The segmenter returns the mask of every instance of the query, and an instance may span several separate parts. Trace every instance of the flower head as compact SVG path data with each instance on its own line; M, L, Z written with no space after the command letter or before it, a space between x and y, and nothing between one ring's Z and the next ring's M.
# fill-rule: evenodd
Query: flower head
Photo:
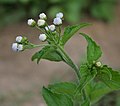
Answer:
M22 41L23 37L21 36L17 36L16 38L16 42L20 43Z
M56 17L59 18L63 18L63 14L64 13L60 12L56 14Z
M61 25L62 23L62 22L61 18L54 18L53 23L56 25Z
M17 46L18 52L23 50L23 45L22 44L18 44L18 48Z
M48 26L51 31L55 31L55 25L50 25Z
M40 19L39 19L37 23L38 26L40 27L44 27L46 22L44 21L46 20Z
M39 38L41 41L44 41L48 38L47 37L45 34L41 34L40 33Z
M12 46L12 50L16 52L17 50L18 43L17 45L17 43L13 43Z
M101 67L102 63L100 62L96 62L96 66L99 67Z
M41 13L39 16L41 20L42 19L46 20L47 18L46 14L45 13Z
M23 49L23 45L22 44L14 43L12 45L12 50L16 52L22 51Z
M28 22L27 22L29 26L30 26L34 27L36 24L35 20L31 19L28 19Z

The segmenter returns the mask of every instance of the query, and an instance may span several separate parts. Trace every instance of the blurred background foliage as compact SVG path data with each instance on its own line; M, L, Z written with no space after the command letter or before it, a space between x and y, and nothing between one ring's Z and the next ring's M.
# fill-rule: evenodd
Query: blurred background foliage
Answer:
M85 18L86 16L87 15L97 19L102 20L108 22L109 22L113 19L114 15L115 7L117 3L117 0L0 0L0 17L1 19L0 26L3 26L7 24L22 20L24 20L29 17L36 17L41 12L46 12L50 17L54 17L56 12L60 11L67 15L65 15L65 19L66 18L68 22L74 23L80 21L81 18Z

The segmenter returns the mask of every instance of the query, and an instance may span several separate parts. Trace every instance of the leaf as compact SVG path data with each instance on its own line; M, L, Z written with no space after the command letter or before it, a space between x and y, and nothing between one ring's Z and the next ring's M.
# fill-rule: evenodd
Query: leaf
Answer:
M89 99L87 99L80 105L83 106L90 106L90 102Z
M99 100L106 94L112 91L112 89L111 89L102 82L97 82L91 91L90 94L89 93L91 103L93 104L97 102ZM92 86L93 86L93 85L92 84Z
M89 70L87 65L86 64L82 64L80 67L80 73L81 77L86 76L84 75L89 74L87 73L91 70Z
M63 94L58 93L54 93L48 89L47 88L43 87L42 92L42 94L48 106L73 106L73 103L71 99L67 96Z
M89 63L93 63L93 61L95 61L99 59L101 57L102 53L100 46L97 45L95 41L94 41L87 35L83 33L79 33L83 36L84 36L88 43L87 50L87 59Z
M88 71L86 75L82 76L81 81L80 79L80 84L78 86L76 90L75 95L79 92L81 92L84 87L91 81L94 79L97 74L97 70L93 70L90 72Z
M32 56L32 60L33 62L36 58L37 59L37 63L39 63L40 59L44 56L42 55L45 55L48 50L50 47L51 46L46 46L40 50L40 51L36 53Z
M60 83L52 84L47 87L53 92L58 93L65 94L72 98L74 96L74 92L77 86L73 83L67 82L62 82Z
M80 23L82 24L70 26L66 27L63 35L61 41L61 42L64 46L65 44L77 31L82 28L91 24L86 23Z
M61 55L58 51L51 47L47 52L42 58L45 59L52 61L54 61L58 62L63 60L62 56Z
M101 72L107 75L108 75L108 76L111 81L112 77L112 74L110 70L105 66L104 65L101 71L100 69Z
M109 87L114 90L119 90L120 88L120 72L116 71L113 70L113 69L106 66L103 67L105 67L109 70L112 76L111 80L108 75L108 74L101 72L100 76L99 76L102 81ZM102 71L102 70L101 69L101 71Z
M46 47L42 48L42 50L40 50L40 51L35 53L32 57L32 61L35 61L33 60L37 59L37 63L39 63L40 59L46 59L52 61L57 61L55 62L60 61L62 61L63 60L61 56L57 50L52 47L48 46L44 46Z

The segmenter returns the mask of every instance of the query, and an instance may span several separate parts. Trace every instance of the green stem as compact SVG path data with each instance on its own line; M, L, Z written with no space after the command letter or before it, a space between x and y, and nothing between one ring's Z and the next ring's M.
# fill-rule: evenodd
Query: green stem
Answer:
M73 68L78 78L78 83L80 81L81 77L80 75L78 66L74 64L74 62L72 60L67 54L61 46L58 46L59 49L64 59L65 63L66 63L71 67ZM84 89L82 91L84 101L85 99L86 101L87 96L86 98L86 93Z
M33 49L34 48L47 46L49 44L43 44L37 45L30 43L23 48L25 49Z
M77 75L79 81L81 79L79 71L79 67L78 69L77 65L75 65L71 59L64 50L61 46L58 46L59 50L61 53L64 59L65 63L66 63L75 70L76 75Z

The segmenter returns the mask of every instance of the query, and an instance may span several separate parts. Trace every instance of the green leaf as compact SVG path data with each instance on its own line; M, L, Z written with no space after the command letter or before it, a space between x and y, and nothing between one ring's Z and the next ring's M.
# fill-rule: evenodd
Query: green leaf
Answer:
M45 47L40 50L40 51L35 53L32 57L32 61L35 61L33 60L37 59L37 63L39 63L40 59L46 59L52 61L57 61L55 62L60 61L62 61L63 60L61 56L57 50L52 47L48 46L45 46Z
M119 90L120 88L120 72L112 70L113 69L106 66L103 67L105 67L109 70L112 76L110 80L110 78L107 73L104 73L101 69L101 72L100 76L99 76L102 81L109 87L114 90Z
M60 53L52 47L47 51L47 53L41 58L46 59L51 61L55 61L58 62L63 60L63 59Z
M39 63L40 59L42 59L42 58L46 53L50 47L51 46L46 46L40 50L40 51L36 53L32 56L32 60L33 62L36 58L37 59L37 63Z
M65 28L64 33L62 37L61 42L64 46L65 44L77 31L82 28L86 26L91 25L87 23L82 23L78 25L69 26Z
M89 93L91 103L93 104L99 100L106 94L112 91L112 89L111 89L102 82L97 82L91 91L90 94ZM92 86L93 86L93 85L92 84Z
M107 66L103 66L101 70L100 71L105 74L108 75L108 76L111 81L112 77L112 74L108 67Z
M52 84L47 87L53 92L58 93L65 94L72 98L74 96L74 92L77 86L73 83L67 82L62 82L60 83Z
M88 43L87 50L87 59L89 63L93 63L93 61L95 61L99 59L101 57L102 53L100 46L97 45L95 41L94 41L87 35L83 33L79 33L83 36L84 36Z
M89 70L87 65L86 64L82 64L80 67L80 73L81 77L86 76L84 75L89 74L87 73L91 70Z
M97 70L92 70L91 73L89 69L88 72L83 76L82 77L80 81L80 83L77 88L75 94L78 94L76 93L81 92L84 87L90 82L94 79L97 74Z
M87 99L80 105L83 106L90 106L90 102L89 99Z
M73 106L73 103L71 99L67 96L63 94L58 93L54 93L48 89L47 88L43 87L42 92L42 94L48 106Z

